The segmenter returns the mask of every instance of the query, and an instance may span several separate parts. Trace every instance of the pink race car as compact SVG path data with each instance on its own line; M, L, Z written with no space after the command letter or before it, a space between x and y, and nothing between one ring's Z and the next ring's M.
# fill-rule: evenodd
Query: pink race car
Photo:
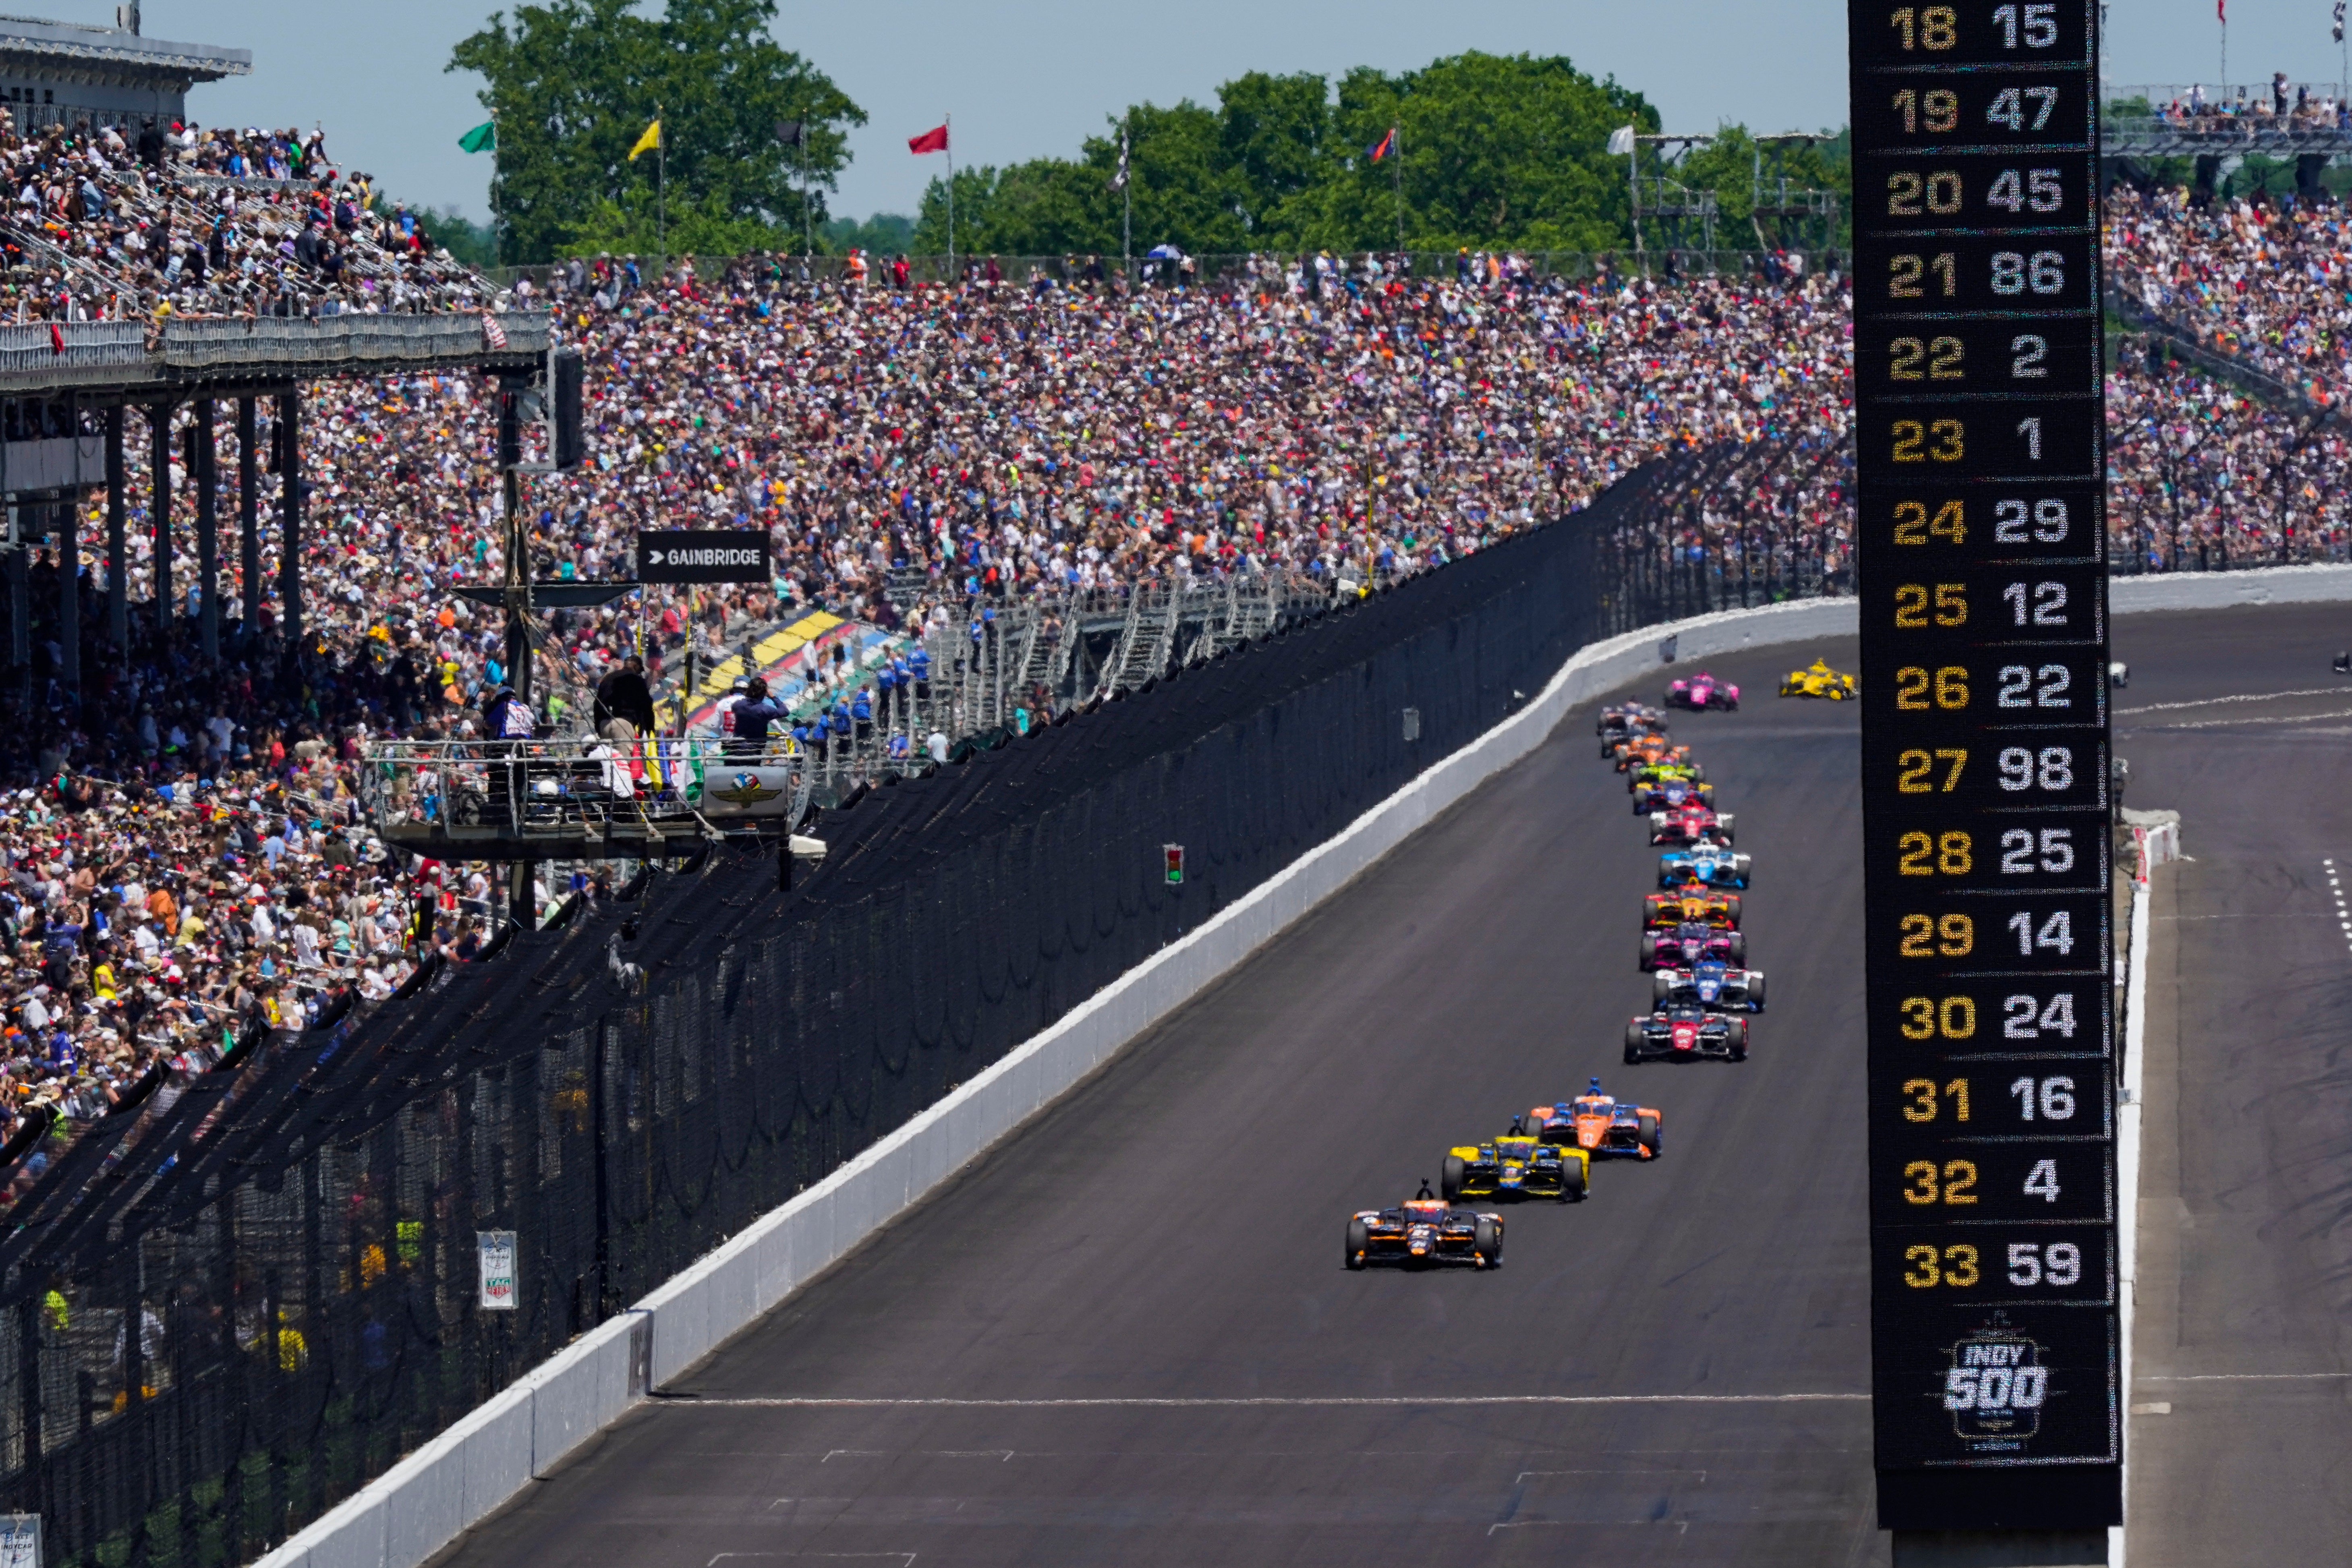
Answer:
M1664 700L1666 706L1699 710L1714 709L1728 711L1737 710L1740 694L1737 686L1717 680L1710 673L1703 670L1691 678L1675 679L1667 689Z

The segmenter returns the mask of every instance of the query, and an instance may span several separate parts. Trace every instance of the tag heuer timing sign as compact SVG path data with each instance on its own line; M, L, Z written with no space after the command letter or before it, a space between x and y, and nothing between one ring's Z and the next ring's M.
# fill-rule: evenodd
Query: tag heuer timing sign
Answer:
M761 582L771 578L769 535L763 531L641 531L637 540L638 579L643 582L672 584Z

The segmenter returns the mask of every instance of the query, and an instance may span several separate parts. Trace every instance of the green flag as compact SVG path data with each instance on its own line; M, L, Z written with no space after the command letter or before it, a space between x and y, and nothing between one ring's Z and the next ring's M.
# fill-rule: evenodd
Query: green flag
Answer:
M492 120L469 131L459 139L458 144L462 150L469 153L497 151L496 123Z

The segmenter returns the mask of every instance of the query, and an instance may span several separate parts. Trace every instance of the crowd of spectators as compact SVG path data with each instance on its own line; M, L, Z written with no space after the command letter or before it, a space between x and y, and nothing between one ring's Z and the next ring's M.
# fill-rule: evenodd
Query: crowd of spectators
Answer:
M20 134L9 110L0 107L0 168L5 172L9 203L0 234L11 254L6 317L16 321L154 320L170 316L278 316L476 310L493 302L494 293L473 270L454 260L404 205L382 207L368 175L331 168L320 134L143 124L137 128L58 124Z
M2120 186L2109 200L2107 260L2110 280L2139 313L2168 321L2211 348L2270 374L2318 403L2336 406L2352 386L2352 232L2344 207L2260 195L2198 208L2185 193L2170 189L2143 195Z

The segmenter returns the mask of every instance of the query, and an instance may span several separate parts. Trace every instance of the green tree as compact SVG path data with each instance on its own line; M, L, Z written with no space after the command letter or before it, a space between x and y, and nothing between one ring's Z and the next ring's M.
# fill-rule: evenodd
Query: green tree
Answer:
M550 0L498 15L456 47L447 69L473 69L487 79L481 100L499 122L498 170L491 194L508 258L540 261L562 252L601 248L652 253L660 248L654 155L630 160L627 154L658 110L663 122L668 209L695 238L755 246L792 244L806 221L824 222L824 197L847 159L845 132L866 116L818 69L772 38L775 0L667 0L659 16L639 15L634 0ZM779 144L773 128L787 120L802 122L807 142L797 150Z
M1076 159L1040 159L1005 170L960 170L955 189L958 250L1010 254L1118 251L1121 201L1109 188L1122 121L1130 130L1135 251L1171 242L1198 255L1255 249L1391 249L1397 242L1401 195L1405 241L1412 248L1510 246L1524 248L1607 249L1631 242L1623 165L1605 153L1609 133L1626 123L1654 132L1658 115L1638 93L1578 71L1567 59L1472 54L1394 77L1367 68L1349 72L1336 91L1322 76L1250 73L1223 85L1216 107L1138 105L1084 143ZM945 184L936 180L926 196L917 238L926 248L945 248ZM1367 152L1396 126L1402 161L1372 163Z

